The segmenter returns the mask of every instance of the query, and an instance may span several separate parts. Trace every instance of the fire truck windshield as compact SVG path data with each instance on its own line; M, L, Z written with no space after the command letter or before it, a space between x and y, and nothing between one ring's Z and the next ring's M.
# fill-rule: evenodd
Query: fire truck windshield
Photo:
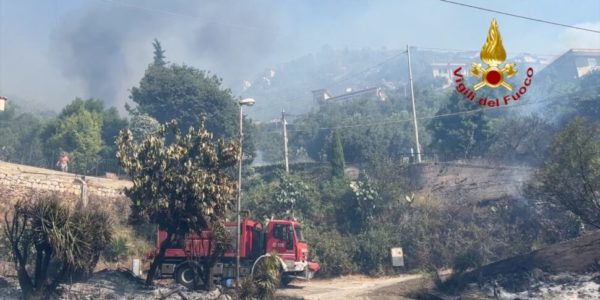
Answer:
M302 227L299 225L295 225L295 227L296 237L299 242L303 242L305 241L303 236Z

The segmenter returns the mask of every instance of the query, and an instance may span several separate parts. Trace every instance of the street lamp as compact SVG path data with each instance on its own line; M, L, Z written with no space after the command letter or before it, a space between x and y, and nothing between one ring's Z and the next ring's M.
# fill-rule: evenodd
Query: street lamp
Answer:
M246 98L239 101L240 108L239 131L240 158L239 162L238 173L238 187L237 208L236 212L237 214L237 227L236 233L237 237L236 250L236 284L239 284L240 266L240 252L241 234L240 230L241 226L240 212L241 208L241 195L242 191L241 187L242 175L242 169L243 153L242 149L243 137L243 106L250 106L254 105L255 101L253 98Z

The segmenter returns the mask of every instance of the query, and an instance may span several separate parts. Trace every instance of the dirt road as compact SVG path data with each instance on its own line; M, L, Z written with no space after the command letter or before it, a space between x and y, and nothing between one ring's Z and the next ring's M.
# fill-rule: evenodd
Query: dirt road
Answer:
M308 282L298 281L292 282L288 288L280 289L277 293L278 299L321 299L326 300L359 299L411 299L404 296L408 292L420 289L426 282L421 275L417 274L415 275L403 275L391 277L376 278L372 278L364 276L348 276L331 279L321 280L313 280Z

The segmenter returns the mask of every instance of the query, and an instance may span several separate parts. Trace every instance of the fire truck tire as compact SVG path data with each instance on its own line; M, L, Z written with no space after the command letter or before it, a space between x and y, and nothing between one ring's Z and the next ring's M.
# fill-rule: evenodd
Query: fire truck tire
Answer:
M289 283L294 279L284 274L281 274L280 285L280 287L284 288L288 286L289 284Z
M177 283L182 285L191 290L195 289L198 286L202 284L201 271L200 267L194 264L190 263L184 263L177 267L175 274L175 279Z

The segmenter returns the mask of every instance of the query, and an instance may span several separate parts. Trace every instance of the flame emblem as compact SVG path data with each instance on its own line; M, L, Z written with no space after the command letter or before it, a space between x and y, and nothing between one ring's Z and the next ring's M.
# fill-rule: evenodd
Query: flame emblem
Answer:
M477 90L484 86L495 88L502 86L512 92L512 86L505 81L505 78L509 78L515 75L517 71L514 63L504 65L502 68L501 65L506 59L506 53L502 43L502 39L499 31L497 22L494 18L491 23L486 41L483 46L480 53L480 59L489 67L485 68L480 64L476 63L472 63L471 74L481 79L481 82L474 85L473 89Z

